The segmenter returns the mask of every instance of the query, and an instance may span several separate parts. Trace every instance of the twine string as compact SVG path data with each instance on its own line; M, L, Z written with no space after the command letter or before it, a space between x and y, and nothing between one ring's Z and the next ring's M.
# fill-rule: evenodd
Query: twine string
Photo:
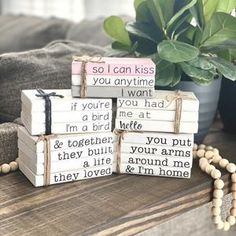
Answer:
M105 63L105 61L103 61L101 56L95 56L91 57L86 55L84 56L73 56L73 61L76 61L81 62L81 81L80 92L80 96L83 98L87 97L87 64L88 62L95 63Z
M166 100L168 103L165 108L168 108L175 100L176 106L176 108L174 122L174 133L178 134L180 131L180 125L182 113L183 105L183 99L193 100L195 99L190 97L186 94L182 94L180 90L175 91L175 94L169 94L166 96Z
M35 94L35 96L43 98L45 101L45 133L46 135L50 135L51 134L52 116L51 101L50 97L57 97L61 98L65 97L63 95L59 95L54 92L48 93L44 92L41 88L37 89L38 94Z

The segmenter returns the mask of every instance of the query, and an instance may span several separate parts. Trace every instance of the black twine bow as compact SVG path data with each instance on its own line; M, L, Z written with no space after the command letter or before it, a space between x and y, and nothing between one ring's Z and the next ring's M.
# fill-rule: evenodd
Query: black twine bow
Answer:
M64 96L63 95L59 95L54 92L49 93L45 93L42 89L37 89L37 92L40 94L35 94L35 96L43 98L45 101L45 127L46 129L45 134L50 136L51 132L52 116L51 105L51 101L50 97L57 97L64 98Z

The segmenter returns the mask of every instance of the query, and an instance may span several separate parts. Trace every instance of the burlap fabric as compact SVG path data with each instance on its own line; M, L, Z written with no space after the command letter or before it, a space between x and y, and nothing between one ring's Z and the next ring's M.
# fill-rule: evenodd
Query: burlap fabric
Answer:
M17 53L11 53L0 55L0 122L11 121L20 116L21 104L20 99L21 89L34 89L40 87L43 89L55 89L71 88L71 63L73 55L82 55L86 54L90 56L99 55L104 55L104 49L98 47L70 41L55 41L40 49Z
M18 154L17 143L17 129L18 125L14 123L3 123L5 124L0 124L0 165L4 163L8 163L16 159Z

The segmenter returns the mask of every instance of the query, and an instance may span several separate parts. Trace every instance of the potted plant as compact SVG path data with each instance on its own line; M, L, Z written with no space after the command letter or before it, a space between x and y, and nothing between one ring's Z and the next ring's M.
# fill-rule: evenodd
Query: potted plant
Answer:
M236 80L236 67L225 56L225 51L236 47L236 18L229 13L236 7L235 0L139 0L135 0L134 5L136 13L136 17L134 21L125 23L120 17L116 16L107 17L104 22L104 30L113 40L111 48L108 52L108 56L126 56L127 54L139 57L151 57L157 66L156 85L158 88L162 86L177 89L193 91L200 101L199 124L199 133L195 137L195 141L199 142L203 140L213 120L217 107L222 75L227 79L232 80Z
M219 112L224 126L224 130L227 132L236 134L236 95L235 97L236 91L236 85L233 81L227 80L223 80L222 83L220 95L219 104ZM229 54L231 60L236 66L236 50L232 51L232 49Z

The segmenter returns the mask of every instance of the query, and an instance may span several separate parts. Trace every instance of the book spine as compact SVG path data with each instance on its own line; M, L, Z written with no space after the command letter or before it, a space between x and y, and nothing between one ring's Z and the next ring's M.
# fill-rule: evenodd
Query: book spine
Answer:
M120 158L120 162L126 164L133 164L145 166L162 166L166 167L185 168L191 168L192 166L193 159L188 157L181 157L161 156L141 155L133 154L121 153ZM113 164L115 163L116 165L117 161L117 153L114 153L114 160Z
M165 110L157 110L145 109L147 110L141 109L135 109L129 108L131 109L123 108L118 108L117 110L117 114L116 118L121 119L125 118L126 119L145 120L149 120L154 121L152 120L163 121L174 121L175 119L175 111ZM187 112L183 111L181 115L181 122L197 122L198 120L198 112Z
M174 122L168 121L153 121L129 119L116 119L115 124L115 128L117 129L131 131L147 131L166 132L170 132L174 133ZM180 122L180 133L197 133L198 129L198 123L196 122Z
M183 178L190 178L191 176L191 169L189 168L183 168L165 167L161 166L163 167L158 166L152 167L151 166L147 167L142 165L131 164L127 164L121 163L120 168L120 173L129 174L143 175L156 176L164 177ZM113 164L113 170L117 171Z
M142 64L133 62L128 64L120 63L101 63L87 62L86 67L87 75L107 75L122 76L126 75L127 76L155 76L156 71L155 70L155 66L152 62L152 65L148 60L148 64L144 59ZM72 74L81 74L81 62L75 62L75 60L72 64Z
M52 123L56 123L75 122L83 122L104 121L111 121L112 117L112 111L110 110L105 110L103 111L89 111L63 112L57 112L53 111L51 114ZM28 113L28 112L23 110L21 113L21 117L28 121L29 125L36 126L34 125L41 124L45 124L45 113L43 112L35 112L32 114Z
M130 143L148 145L153 145L160 146L164 145L172 147L183 147L192 148L193 146L194 139L193 134L176 134L172 133L148 132L127 132L123 134L122 144L123 143Z
M121 149L120 149L122 154L125 153L135 155L142 155L147 156L147 155L151 156L155 156L170 157L168 156L177 157L185 157L191 159L192 159L192 148L175 148L168 146L162 146L148 145L134 144L126 143L122 143L121 145Z
M86 79L87 86L102 87L106 87L106 86L110 87L114 87L118 86L123 87L145 87L150 88L154 87L155 83L155 77L153 76L118 76L110 75L112 76L106 75L88 75L87 74ZM76 86L80 86L81 84L81 75L72 75L72 85Z
M175 111L176 109L176 103L174 102L169 102L164 98L158 98L158 96L154 96L156 97L144 99L126 98L118 98L117 101L117 108L137 109L143 109L147 110L151 109L152 110L170 110ZM187 111L198 112L199 108L199 104L198 100L183 100L182 105L182 111ZM156 95L158 95L158 91L157 90Z
M143 98L148 98L153 97L154 93L154 89L153 87L149 88L126 87L114 87L111 89L112 88L106 86L100 87L96 87L88 86L87 89L87 96L92 97L103 97L103 98L107 97L112 98L125 97L130 98L134 97ZM75 97L80 97L80 86L73 86L72 84L72 96Z

